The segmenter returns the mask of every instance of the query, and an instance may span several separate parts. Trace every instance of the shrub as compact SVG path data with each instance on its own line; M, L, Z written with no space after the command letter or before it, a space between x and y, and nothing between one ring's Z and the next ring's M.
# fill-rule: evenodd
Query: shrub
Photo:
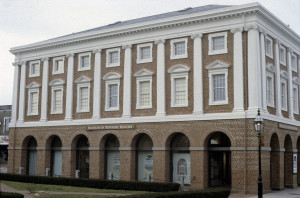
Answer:
M17 193L5 192L1 192L0 190L0 197L3 198L24 198L24 195Z

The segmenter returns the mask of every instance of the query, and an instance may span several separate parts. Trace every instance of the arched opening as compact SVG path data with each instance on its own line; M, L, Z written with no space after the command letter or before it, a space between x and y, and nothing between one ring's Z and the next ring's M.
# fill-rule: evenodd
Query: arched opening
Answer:
M190 152L189 150L190 144L189 140L187 136L181 133L176 133L171 140L171 146L170 144L171 152L171 167L170 171L171 179L172 182L181 183L183 179L185 185L190 185Z
M270 186L272 190L280 190L280 150L279 139L277 135L277 134L274 133L271 138L270 147L271 147L270 160L270 179L271 177L270 185L272 186Z
M55 136L52 141L51 144L51 152L50 157L51 155L50 164L50 172L51 176L55 177L59 177L62 176L62 151L61 146L62 148L62 143L59 137Z
M120 153L119 149L120 145L118 138L114 135L109 135L109 136L106 141L105 146L105 156L106 161L105 166L105 178L112 180L119 180L120 178Z
M284 186L287 188L293 188L293 152L292 141L290 135L286 135L284 143L285 152L284 153Z
M78 177L83 178L89 178L89 143L87 137L82 135L77 141L76 148L76 168L77 172L79 169Z
M153 181L153 150L152 152L153 143L151 139L148 135L144 134L142 134L138 139L138 141L136 143L136 180L141 181Z
M36 175L37 171L37 142L35 138L31 137L27 144L27 174L30 175Z
M231 153L230 148L231 144L230 140L227 135L221 132L215 132L209 136L207 144L208 148L208 186L212 187L217 186L227 186L231 185Z

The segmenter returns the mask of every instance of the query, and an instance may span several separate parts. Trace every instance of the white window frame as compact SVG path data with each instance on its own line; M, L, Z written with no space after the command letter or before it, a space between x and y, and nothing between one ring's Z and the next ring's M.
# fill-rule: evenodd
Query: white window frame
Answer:
M298 71L297 66L297 56L294 54L292 54L291 57L291 63L292 69L295 73L296 72Z
M223 54L228 53L227 40L227 32L219 32L221 33L217 33L209 34L208 36L209 44L209 48L208 55L210 55ZM224 36L224 49L217 50L213 50L213 38L217 37L221 37L219 36Z
M274 94L274 74L269 72L266 73L266 78L271 77L269 78L271 78L271 94L273 97L272 96L270 104L267 99L267 106L274 107L274 102L275 104L274 99L275 95ZM268 80L266 79L266 83L268 83ZM268 97L268 93L266 93L267 98ZM267 84L266 85L267 87ZM266 90L267 92L267 89Z
M64 56L60 57L57 57L53 58L53 67L52 74L60 74L64 73ZM61 71L56 70L56 61L58 61L61 60L63 61L63 70Z
M188 56L188 50L187 52L188 48L187 50L188 39L186 38L181 38L179 39L172 39L170 42L170 59L178 59L187 58ZM179 43L180 42L184 42L185 44L185 52L184 54L176 55L175 52L175 43Z
M146 44L141 44L137 45L137 64L142 63L152 62L153 60L152 55L153 43L144 43ZM146 59L141 59L141 48L145 48L143 47L150 47L150 57Z
M82 53L78 54L78 71L83 71L90 70L91 68L91 52L85 52L87 53ZM82 57L84 56L88 56L89 58L89 65L86 67L82 67L81 62L81 57Z
M3 127L3 133L9 132L9 123L8 126L8 131L5 130L6 126L6 120L9 119L11 120L11 117L4 117L3 122L4 120ZM9 122L10 124L10 121Z
M293 101L294 105L293 110L294 108L294 114L299 114L299 90L298 85L293 83ZM296 89L296 96L294 95L294 89ZM295 100L295 96L296 98L296 100ZM295 101L297 102L295 104Z
M282 46L280 46L279 55L280 64L284 65L285 67L286 65L286 48ZM281 56L281 50L283 50L283 53L284 59L282 62L281 58L282 54Z
M265 48L266 56L267 56L271 58L273 58L273 40L269 37L267 35L266 40ZM271 49L269 50L271 50L269 55L267 48L267 43L269 40Z
M147 109L152 108L152 76L150 77L140 77L136 79L137 89L137 94L136 109ZM145 106L142 106L140 103L140 83L142 83L143 82L149 82L150 84L150 91L149 98L150 96L150 101L149 105Z
M86 112L90 112L90 83L81 83L77 85L77 108L76 112L79 113ZM88 106L87 110L82 110L80 102L81 100L81 88L88 88Z
M39 115L39 88L29 88L28 91L28 105L27 116L30 116ZM32 112L31 101L32 101L31 94L32 93L37 93L37 111L36 113Z
M120 66L120 47L116 48L108 49L106 51L106 67L115 67ZM113 52L117 52L118 54L118 62L114 63L110 63L110 53L111 53Z
M38 60L36 61L30 61L30 66L29 77L35 77L40 76L40 69L41 71L40 61ZM33 72L32 74L33 70L32 68L34 64L38 64L39 70L39 72L34 74Z
M105 111L119 111L120 109L120 104L119 106L120 98L120 80L109 80L105 82L106 88L106 94L105 107ZM108 87L111 85L115 85L113 84L117 84L118 88L118 92L117 107L109 107L109 97L110 99L109 91Z
M50 90L52 90L51 105L51 114L62 114L63 112L63 97L64 91L63 86L55 86ZM62 104L61 103L62 108L61 111L56 111L55 108L55 94L54 94L56 90L61 90L62 94L61 95L61 102Z
M280 91L281 103L281 108L282 106L281 110L286 111L287 111L288 107L288 103L287 96L288 98L287 93L287 81L283 79L281 79L280 87ZM286 107L283 106L282 95L281 91L281 87L282 83L285 84L285 95L284 99L285 101Z

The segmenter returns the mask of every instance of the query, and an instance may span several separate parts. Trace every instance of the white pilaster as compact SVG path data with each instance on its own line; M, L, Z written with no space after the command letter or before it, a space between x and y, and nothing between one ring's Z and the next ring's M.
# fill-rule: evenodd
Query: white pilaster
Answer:
M123 45L122 48L125 49L124 66L124 78L123 97L123 113L122 117L126 118L130 118L131 116L131 81L132 71L131 50L132 45Z
M193 78L194 86L193 84L194 90L194 107L193 114L203 114L203 83L202 64L202 34L194 34L190 36L192 37L190 38L194 39L194 53L193 57L194 57L193 63L194 65L193 70L194 68Z
M70 53L65 56L69 59L68 60L67 83L66 102L66 110L65 119L66 121L70 121L72 120L73 106L73 90L74 72L74 53Z
M275 59L276 75L275 79L276 97L276 112L277 116L283 117L282 116L282 111L281 113L282 106L281 97L280 86L281 88L280 75L280 70L279 53L279 42L276 38L275 40Z
M20 85L20 89L19 106L19 113L18 122L24 122L25 105L25 95L26 79L26 62L24 62L26 61L22 62L21 69Z
M165 86L165 45L164 47L165 40L162 39L154 41L156 42L154 43L157 44L157 109L156 116L164 116L166 115L166 111Z
M48 87L49 69L49 58L47 57L42 59L43 63L43 68L42 85L42 95L41 112L41 116L40 121L47 121L47 111L48 91Z
M261 82L260 61L260 51L259 38L259 34L257 26L253 25L245 28L246 31L248 31L248 99L249 105L248 110L251 111L257 111L258 108L261 108Z
M261 58L261 70L262 88L262 111L268 112L267 109L267 102L266 85L266 68L265 51L265 31L261 29L259 29L260 33L260 40Z
M243 75L244 77L243 70L243 51L242 34L243 28L241 27L239 28L230 29L233 34L234 32L234 57L233 61L234 75L234 107L233 111L244 111L244 90Z
M294 99L293 92L293 83L292 79L293 80L292 72L291 57L292 51L289 47L288 49L287 58L288 74L288 96L289 106L288 104L289 108L289 119L294 120L294 106L293 101L294 103L293 97Z
M95 58L94 75L94 86L93 103L93 119L100 119L101 115L100 115L101 93L101 49L96 49L92 51L95 53Z
M17 120L17 113L19 90L19 84L18 86L19 78L19 72L20 66L19 68L19 63L15 62L14 64L13 62L14 70L14 78L13 91L12 106L11 123L11 124L16 122Z

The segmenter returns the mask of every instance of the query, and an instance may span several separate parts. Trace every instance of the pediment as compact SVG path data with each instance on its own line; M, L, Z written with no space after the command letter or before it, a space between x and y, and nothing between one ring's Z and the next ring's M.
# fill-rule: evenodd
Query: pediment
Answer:
M135 77L140 77L149 76L153 76L154 74L154 72L144 68L141 69L135 73L134 74Z
M41 84L34 82L32 82L25 87L30 89L31 88L37 88L41 87Z
M274 73L276 72L276 70L273 64L269 63L268 62L266 67L267 71Z
M175 65L168 69L168 73L181 73L188 72L192 69L191 68L185 65L180 64L176 64L178 65Z
M49 84L49 86L55 86L64 85L65 83L66 82L61 79L56 79L52 80Z
M293 77L293 83L300 85L300 81L299 78L295 77Z
M111 80L120 79L122 77L121 74L120 74L116 72L109 72L103 76L103 80Z
M224 62L219 60L215 60L215 61L207 65L205 68L209 70L213 70L224 69L228 69L230 66L230 64Z
M75 83L84 83L91 82L92 79L86 76L83 75L81 76L75 80Z
M288 79L288 73L285 71L281 70L280 75L282 78L287 79Z

